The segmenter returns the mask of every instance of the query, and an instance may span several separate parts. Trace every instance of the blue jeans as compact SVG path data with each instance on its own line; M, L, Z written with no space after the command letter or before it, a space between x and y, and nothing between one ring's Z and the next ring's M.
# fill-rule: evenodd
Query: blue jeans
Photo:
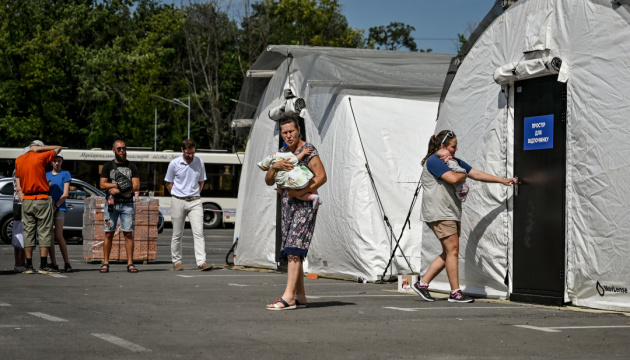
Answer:
M112 232L116 230L117 223L119 218L121 219L121 230L124 232L132 232L134 224L134 208L133 203L124 203L122 204L115 204L114 212L110 213L108 211L108 205L105 206L105 221L104 226L105 232Z

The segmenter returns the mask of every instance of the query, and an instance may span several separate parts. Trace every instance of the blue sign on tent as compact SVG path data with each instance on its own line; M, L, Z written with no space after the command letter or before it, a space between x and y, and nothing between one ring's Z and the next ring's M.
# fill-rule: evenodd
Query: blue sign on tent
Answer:
M524 150L536 150L553 148L553 144L554 114L546 115L531 117L524 117Z

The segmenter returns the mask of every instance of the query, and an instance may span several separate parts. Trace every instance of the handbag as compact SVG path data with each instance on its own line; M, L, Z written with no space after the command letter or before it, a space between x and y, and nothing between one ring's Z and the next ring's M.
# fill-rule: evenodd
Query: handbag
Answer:
M117 167L115 160L112 160L114 168L114 175L116 183L122 195L128 193L133 190L133 186L132 181L118 170Z
M13 220L12 239L12 246L17 249L24 249L23 229L23 222L20 220Z

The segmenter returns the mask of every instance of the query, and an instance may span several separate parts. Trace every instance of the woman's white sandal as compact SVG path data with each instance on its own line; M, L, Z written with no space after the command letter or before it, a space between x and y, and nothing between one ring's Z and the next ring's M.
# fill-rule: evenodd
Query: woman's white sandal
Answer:
M267 307L267 310L290 310L295 309L298 307L294 304L295 305L290 305L284 300L280 297L273 303L273 307ZM282 304L283 306L282 308L278 303Z

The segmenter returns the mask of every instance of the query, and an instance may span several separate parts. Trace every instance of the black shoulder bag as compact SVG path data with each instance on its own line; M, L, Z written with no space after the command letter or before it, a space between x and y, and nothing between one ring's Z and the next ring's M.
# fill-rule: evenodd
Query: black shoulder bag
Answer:
M131 179L127 177L123 174L117 168L117 164L114 159L112 161L114 169L114 177L117 185L122 195L128 193L133 190L133 185Z

